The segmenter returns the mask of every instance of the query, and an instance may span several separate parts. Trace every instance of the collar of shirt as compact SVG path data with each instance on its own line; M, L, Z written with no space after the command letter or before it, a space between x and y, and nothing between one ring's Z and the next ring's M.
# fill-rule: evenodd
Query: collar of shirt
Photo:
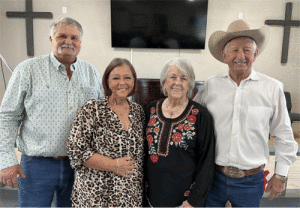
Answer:
M252 70L250 74L245 80L256 80L256 81L260 79L257 75L257 73L252 67ZM226 78L231 78L228 70L227 72L225 72L221 74L221 77Z
M53 53L53 51L50 55L50 59L53 64L54 67L58 70L64 69L64 65L57 60ZM78 58L76 58L76 60L70 67L71 71L75 71L75 70L77 67L79 63L78 62Z

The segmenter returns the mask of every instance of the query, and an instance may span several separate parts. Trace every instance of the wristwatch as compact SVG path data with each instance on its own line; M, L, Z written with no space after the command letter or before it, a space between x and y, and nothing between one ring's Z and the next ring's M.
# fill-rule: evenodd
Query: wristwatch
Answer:
M286 181L287 176L286 178L286 176L278 175L279 174L274 174L275 178L276 178L283 182L284 184Z

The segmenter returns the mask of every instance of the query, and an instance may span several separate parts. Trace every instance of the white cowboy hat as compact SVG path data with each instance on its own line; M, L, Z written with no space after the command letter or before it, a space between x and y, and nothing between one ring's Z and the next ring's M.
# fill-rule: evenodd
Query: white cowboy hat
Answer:
M208 45L209 45L209 49L212 55L219 61L224 63L224 61L221 52L224 48L227 43L231 40L240 37L249 37L253 39L256 43L258 50L258 55L262 52L266 45L267 40L268 36L268 27L264 26L259 29L255 29L251 30L250 27L245 21L241 20L238 20L233 22L228 26L227 32L221 31L217 31L213 33L210 37Z

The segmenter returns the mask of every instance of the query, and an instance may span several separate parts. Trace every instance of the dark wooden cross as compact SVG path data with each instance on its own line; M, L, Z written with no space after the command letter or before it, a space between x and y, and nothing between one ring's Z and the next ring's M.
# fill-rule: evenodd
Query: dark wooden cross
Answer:
M290 30L292 26L297 27L299 27L300 25L300 21L298 20L291 20L292 14L292 4L291 2L287 2L286 5L285 20L266 20L265 23L267 25L273 25L284 26L284 32L283 39L282 50L281 63L287 63L288 57L289 42L290 36Z
M7 17L26 18L26 32L27 48L27 52L28 56L34 56L34 50L33 31L33 18L53 18L53 14L50 12L33 12L32 1L33 0L26 0L26 11L24 12L12 12L10 11L6 12Z

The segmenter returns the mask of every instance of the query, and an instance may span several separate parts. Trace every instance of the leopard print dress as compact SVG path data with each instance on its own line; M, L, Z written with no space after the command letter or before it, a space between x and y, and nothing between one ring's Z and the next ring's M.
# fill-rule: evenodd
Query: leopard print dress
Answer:
M144 153L143 128L145 117L141 106L133 102L129 102L130 107L129 118L131 122L128 131L124 130L118 117L111 109L108 105L108 97L97 100L89 100L81 109L78 113L71 130L67 145L68 155L71 161L72 168L75 169L75 179L71 198L73 207L142 207L143 183L143 159ZM135 162L136 168L133 175L129 178L125 178L112 172L102 171L86 167L82 164L89 159L94 153L98 153L114 159L126 156L130 156Z

